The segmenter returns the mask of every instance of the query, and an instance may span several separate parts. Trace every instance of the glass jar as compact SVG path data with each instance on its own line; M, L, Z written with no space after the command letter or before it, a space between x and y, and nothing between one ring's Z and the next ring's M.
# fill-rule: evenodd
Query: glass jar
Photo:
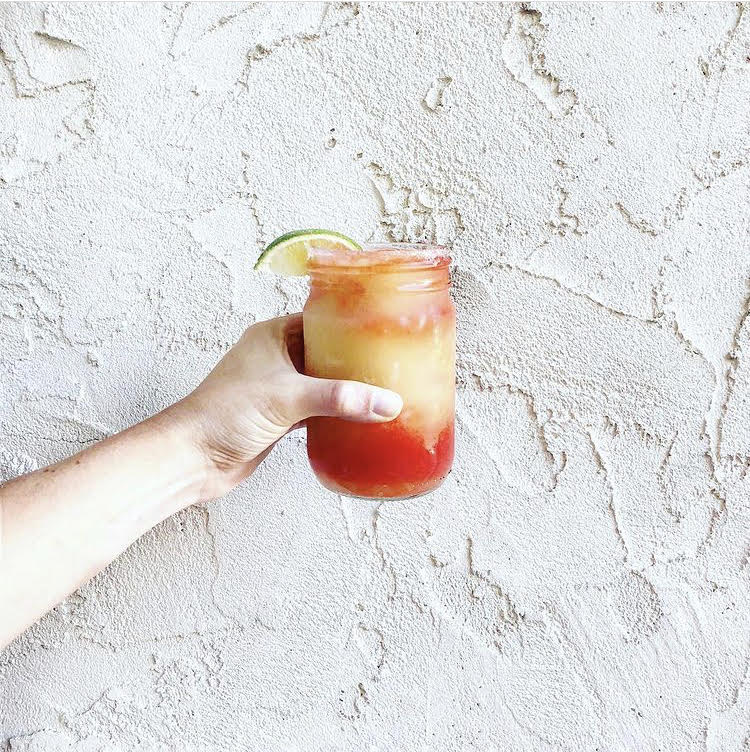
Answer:
M424 494L438 487L451 469L454 451L455 377L455 309L450 296L450 256L440 247L412 244L369 245L362 254L342 251L317 251L310 264L311 291L303 312L306 374L318 377L357 380L393 390L403 397L403 410L393 422L374 424L358 423L330 417L316 417L307 420L307 444L309 461L319 481L329 490L350 496L379 499L404 499Z

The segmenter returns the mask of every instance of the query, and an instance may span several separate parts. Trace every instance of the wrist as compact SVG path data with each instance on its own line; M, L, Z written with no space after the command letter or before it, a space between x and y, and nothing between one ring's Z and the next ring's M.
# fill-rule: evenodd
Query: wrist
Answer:
M215 491L217 486L216 469L208 450L200 414L186 398L168 408L151 419L157 423L160 430L164 430L170 435L174 450L179 453L184 463L186 477L190 480L189 487L182 504L181 509L195 503L212 500L218 495Z

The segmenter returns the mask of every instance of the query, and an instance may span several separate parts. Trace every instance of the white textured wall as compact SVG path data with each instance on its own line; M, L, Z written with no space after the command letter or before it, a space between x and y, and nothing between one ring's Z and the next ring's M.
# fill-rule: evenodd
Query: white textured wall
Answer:
M708 5L283 5L221 4L0 5L0 475L7 477L57 459L151 414L187 391L252 321L301 308L303 284L252 275L251 264L264 242L295 226L332 226L364 239L425 239L449 243L454 248L459 319L459 436L456 468L440 492L413 502L376 505L340 499L315 485L300 436L284 440L256 475L228 498L168 520L11 646L1 657L0 748L12 750L555 750L740 752L750 747L750 327L750 12L731 2Z

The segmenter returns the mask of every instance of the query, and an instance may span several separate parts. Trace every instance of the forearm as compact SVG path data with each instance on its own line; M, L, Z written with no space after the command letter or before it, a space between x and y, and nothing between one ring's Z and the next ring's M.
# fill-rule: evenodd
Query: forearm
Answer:
M0 648L114 559L137 538L166 517L202 498L206 484L207 469L205 457L193 440L190 423L172 409L101 442L62 462L12 481L0 487Z
M219 497L250 475L279 439L310 416L319 415L366 422L383 422L397 417L403 403L398 395L371 385L304 376L299 370L303 361L303 322L300 314L252 325L191 395L164 412L65 461L0 486L0 648L111 561L141 535L169 515L193 503Z

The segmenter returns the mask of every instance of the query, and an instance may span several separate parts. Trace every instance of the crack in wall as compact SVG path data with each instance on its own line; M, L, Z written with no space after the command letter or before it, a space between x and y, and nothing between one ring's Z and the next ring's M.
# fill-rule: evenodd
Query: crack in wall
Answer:
M655 319L644 318L621 310L600 301L583 291L577 290L567 286L556 278L539 273L518 265L510 263L497 261L492 261L490 265L494 268L519 272L531 278L547 283L551 283L564 292L587 301L593 304L597 307L618 318L623 318L633 320L645 324L656 324Z
M176 60L176 56L174 53L174 47L184 22L185 14L191 2L181 2L176 24L172 32L172 36L168 48L167 53L172 60ZM172 13L172 3L165 3L164 8Z
M716 118L719 100L724 82L726 68L729 61L728 53L736 35L740 30L743 23L745 8L745 3L736 3L737 15L734 25L729 31L724 39L709 56L707 60L701 60L702 71L708 82L708 90L710 94L705 98L709 100L709 112L708 116L701 125L704 132L701 150L700 143L696 144L696 151L708 152L710 148L711 138L715 130ZM693 174L705 187L709 187L714 179L707 174L701 174L693 167Z
M254 48L247 53L247 62L239 80L243 85L248 86L248 78L251 70L255 64L267 58L277 50L286 47L292 47L316 42L326 37L336 29L345 28L354 22L361 13L361 5L357 2L328 3L324 11L318 30L314 32L304 32L280 37L267 44L257 43ZM336 21L328 25L324 25L329 14L329 9L332 5L344 16L342 20Z
M367 686L377 685L380 681L386 654L385 638L383 632L378 628L359 622L353 629L347 641L347 647L352 641L356 644L365 663L364 676L354 678L351 691L351 713L347 713L344 708L339 708L339 714L344 718L353 723L359 722L374 699L368 691ZM338 699L343 702L345 698L342 696ZM339 694L344 695L343 688Z
M548 444L544 431L544 425L541 421L537 412L535 402L531 394L516 387L509 387L509 391L520 394L524 399L529 415L532 424L535 428L535 432L546 461L553 468L557 468L558 464L555 454L551 450ZM556 478L549 490L553 491L557 483Z
M445 93L453 81L452 76L442 75L435 79L421 101L422 106L426 112L435 114L441 112L445 107Z
M564 292L583 299L593 304L597 307L618 318L629 319L647 325L651 325L663 328L665 324L657 318L645 318L617 309L598 300L585 292L568 287L555 278L532 271L524 267L509 263L492 261L490 265L494 268L517 271L531 278L550 283ZM684 336L679 328L674 326L670 319L670 325L666 329L675 335L682 348L687 352L699 358L710 372L714 370L712 365L703 353L688 339Z
M624 535L615 501L615 491L610 476L603 458L590 430L586 430L586 434L592 450L592 455L598 468L603 474L605 484L608 494L608 509L611 520L614 533L623 550L623 560L627 565L630 555L629 548Z
M676 311L667 308L665 304L657 302L657 312L654 318L656 322L661 324L669 331L673 334L683 347L685 351L697 356L702 360L710 371L712 379L716 384L717 378L715 369L709 358L682 330L680 326ZM655 300L658 300L659 292L655 292Z
M73 72L63 81L52 83L37 76L17 36L10 42L11 37L9 31L4 35L0 35L0 61L9 72L15 96L19 98L33 98L43 94L58 91L66 87L82 85L94 88L91 73L76 76ZM41 30L34 30L28 35L34 40L50 48L57 56L63 56L69 52L75 55L77 63L71 63L72 67L88 68L88 53L84 48L70 40L60 38Z
M659 233L648 221L634 217L628 209L620 202L616 202L615 206L626 222L626 223L640 232L653 237L656 237Z
M502 59L512 78L528 89L547 109L556 119L570 114L578 102L578 95L573 89L562 85L560 79L550 72L547 66L542 46L546 35L546 27L542 22L542 12L524 5L514 13L509 22L508 27L502 46Z
M61 49L71 48L85 52L85 48L73 42L72 40L59 37L51 34L45 31L39 31L37 30L33 32L35 37L44 41L54 48Z
M220 564L217 551L216 537L211 527L210 512L206 504L202 503L196 505L203 519L205 533L209 546L213 570L213 576L209 588L210 593L213 605L217 612L232 626L238 628L242 631L244 628L236 616L227 612L221 605L216 596L216 588L220 575Z
M93 134L94 101L96 88L91 72L88 52L75 42L50 33L43 28L19 30L10 22L0 29L0 68L7 70L13 95L19 104L14 108L38 123L32 139L23 128L24 119L19 117L16 131L0 146L0 187L10 185L34 173L43 171L62 160L66 154L80 146ZM59 109L59 119L56 124L39 114L41 106ZM26 46L35 57L30 60L25 51ZM40 14L38 25L44 25L44 14Z
M240 17L255 9L261 5L261 3L253 2L235 12L220 17L216 22L212 24L203 31L200 36L201 39L219 29L225 26Z
M423 603L412 595L411 600L420 613L429 613L433 627L437 629L441 641L443 626L459 635L469 638L495 659L502 657L523 643L522 628L526 617L516 607L512 600L499 584L477 569L474 559L474 542L472 536L467 535L463 554L456 561L448 563L440 561L433 552L426 557L435 576L425 580L428 596ZM457 607L456 595L460 595L468 608L461 609Z
M549 472L549 479L543 482L544 490L551 493L556 489L560 476L564 469L567 460L564 456L555 454L550 448L545 432L546 421L542 421L537 411L535 399L531 393L519 387L509 383L499 384L486 383L479 374L471 373L471 380L464 385L473 385L473 389L480 393L504 392L511 396L516 396L521 398L537 447ZM483 441L481 419L478 426L468 418L465 413L457 416L460 426L469 430L479 444ZM517 484L511 481L494 451L488 451L488 455L499 474L508 485L517 488Z
M379 502L373 507L372 514L372 541L374 548L378 555L381 564L381 568L388 578L389 586L388 600L393 600L397 590L397 582L395 570L387 558L381 542L378 524L380 519L380 512L383 502Z
M466 557L468 573L470 577L474 577L489 587L492 592L496 595L501 605L500 612L500 620L512 628L517 627L523 618L519 613L508 595L504 592L500 586L478 570L475 565L473 549L474 543L471 536L467 536L466 541Z
M728 514L726 497L722 489L718 488L712 488L709 492L717 503L717 507L711 510L707 532L700 546L700 550L704 552L711 546L727 519Z
M248 201L249 208L256 230L256 245L259 249L264 247L266 243L266 233L263 221L261 220L258 208L259 199L258 195L252 187L252 183L250 175L252 154L242 150L241 155L245 162L244 168L242 172L242 179L247 187L245 191L240 192L236 195Z
M725 364L724 375L724 395L717 419L715 432L716 438L716 456L720 464L722 457L722 442L727 410L732 396L736 381L736 375L739 368L742 351L740 340L747 321L750 316L750 293L746 297L731 340L731 346L724 358Z
M466 228L460 211L457 205L458 199L447 192L442 192L429 185L421 185L416 189L400 183L378 163L370 162L366 167L380 210L380 230L389 242L421 242L451 245Z
M554 233L563 237L570 233L579 237L585 235L585 231L580 229L581 222L579 217L575 214L569 212L565 206L570 197L570 193L562 187L558 186L559 201L556 208L557 216L548 220L547 225Z

